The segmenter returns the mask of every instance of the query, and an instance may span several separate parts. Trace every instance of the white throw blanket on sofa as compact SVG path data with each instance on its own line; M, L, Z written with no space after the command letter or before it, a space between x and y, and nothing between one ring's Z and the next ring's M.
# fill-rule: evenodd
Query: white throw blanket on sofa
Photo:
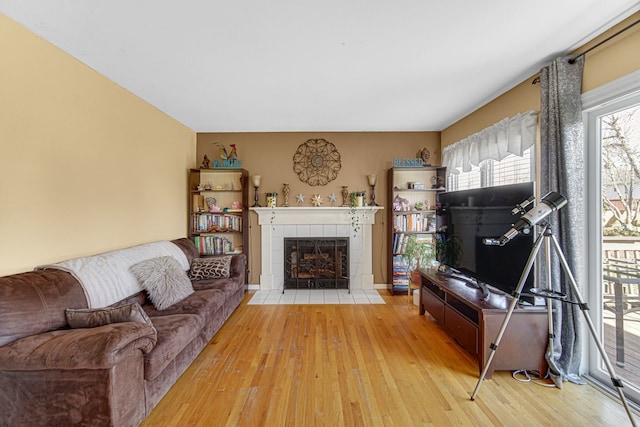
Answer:
M73 259L53 264L49 264L36 267L36 270L55 268L70 272L79 281L83 288L90 308L105 307L137 293L143 290L130 270L131 266L143 261L163 256L172 256L177 260L185 271L190 269L187 257L178 246L169 241L159 241L85 257Z

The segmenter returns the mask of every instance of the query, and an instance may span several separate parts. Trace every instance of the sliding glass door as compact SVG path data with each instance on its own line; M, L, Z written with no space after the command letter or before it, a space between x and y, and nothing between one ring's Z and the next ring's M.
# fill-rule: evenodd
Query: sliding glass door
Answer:
M617 375L625 383L624 392L638 403L640 395L640 157L640 93L626 95L591 109L585 114L588 140L588 173L587 185L589 196L588 232L591 266L589 271L588 296L591 309L589 313L600 334L600 338ZM606 385L611 386L610 376L595 345L589 336L589 374Z

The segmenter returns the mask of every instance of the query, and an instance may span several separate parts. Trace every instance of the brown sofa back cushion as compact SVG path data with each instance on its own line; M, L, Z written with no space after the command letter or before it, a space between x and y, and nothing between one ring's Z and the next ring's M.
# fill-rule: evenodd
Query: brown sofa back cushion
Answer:
M87 308L87 302L81 286L71 274L60 270L41 270L0 277L0 346L24 337L61 328L67 325L65 314L65 308Z
M197 248L192 240L188 238L181 238L170 241L179 247L185 254L190 265L194 258L198 258L200 256Z

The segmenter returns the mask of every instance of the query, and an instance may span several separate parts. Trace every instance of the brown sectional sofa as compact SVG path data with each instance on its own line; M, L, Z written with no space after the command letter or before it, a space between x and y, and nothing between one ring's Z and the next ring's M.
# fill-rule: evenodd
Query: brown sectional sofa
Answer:
M150 302L144 290L112 305L140 304L153 324L132 322L114 323L98 327L71 329L67 323L64 310L68 308L87 308L87 301L83 290L73 275L62 270L46 269L0 277L0 426L136 426L145 418L239 305L245 294L246 257L241 254L232 257L229 278L192 281L194 293L178 303L160 312ZM189 263L200 255L190 239L184 238L172 241L186 254Z

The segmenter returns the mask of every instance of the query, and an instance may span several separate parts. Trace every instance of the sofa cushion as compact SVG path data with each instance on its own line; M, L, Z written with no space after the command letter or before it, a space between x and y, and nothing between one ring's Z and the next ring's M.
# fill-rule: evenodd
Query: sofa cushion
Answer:
M189 272L189 278L193 280L197 280L213 278L229 278L230 274L231 255L221 256L203 258L197 258L192 261Z
M131 270L138 280L143 288L147 291L152 302L159 310L163 310L182 300L194 292L191 282L186 273L175 259L169 256L165 256L147 260L132 266Z
M229 278L227 279L209 279L197 280L192 282L193 288L197 291L209 289L216 289L224 292L225 296L228 297L238 291L239 288L244 288L244 283L239 282L236 278Z
M199 251L192 240L188 238L184 237L170 241L180 248L184 253L187 258L189 265L194 258L198 258L200 256Z
M142 307L152 319L156 319L156 316L161 316L177 314L192 314L197 315L201 320L203 325L198 335L206 342L208 342L225 320L226 306L228 303L226 295L222 290L212 289L197 291L179 303L174 305L168 309L159 311L152 304L148 304Z
M225 295L221 290L209 289L196 291L179 303L174 305L167 309L163 310L159 310L151 304L146 304L143 308L147 314L152 320L160 316L179 314L192 314L197 315L204 320L213 313L217 311L225 302Z
M152 380L158 376L168 364L172 362L177 355L193 340L197 337L202 325L202 320L199 316L191 314L176 314L151 317L152 321L157 331L157 342L154 348L148 353L144 355L144 376L146 380Z
M131 322L146 323L153 327L152 322L139 304L135 303L116 307L109 307L90 309L66 309L65 312L67 322L71 328L91 328L113 323Z
M122 300L109 306L112 307L122 306L124 305L136 303L143 307L148 304L150 304L150 301L148 297L148 293L144 290L141 291Z

